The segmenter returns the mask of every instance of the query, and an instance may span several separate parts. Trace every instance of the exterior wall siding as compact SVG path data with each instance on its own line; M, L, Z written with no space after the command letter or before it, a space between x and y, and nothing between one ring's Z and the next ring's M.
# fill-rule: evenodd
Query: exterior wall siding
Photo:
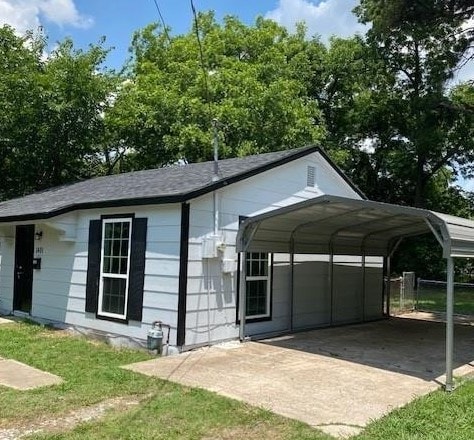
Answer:
M15 252L14 227L10 226L4 226L0 231L0 312L6 314L10 312L13 308L13 297L14 275L14 258Z
M194 346L238 337L237 312L236 314L238 271L223 274L221 265L223 259L237 261L235 246L240 216L251 216L326 194L357 198L361 198L324 160L318 152L232 185L218 191L219 231L226 248L218 258L202 259L203 238L213 234L214 221L212 193L190 202L190 226L186 329L185 342L186 346ZM248 333L252 335L283 331L289 328L290 322L288 312L290 306L289 289L289 262L288 255L278 254L273 264L272 319L268 321L250 323L246 326ZM310 164L316 168L316 187L307 187L307 168Z
M160 320L171 326L171 343L175 344L176 337L178 290L180 231L180 204L87 210L69 214L50 220L46 223L36 223L36 230L43 230L43 238L35 243L36 256L43 258L41 270L34 270L33 279L33 295L31 315L34 317L107 333L113 335L120 335L143 342L153 321ZM87 270L89 222L93 219L100 219L101 215L128 214L148 218L143 310L142 322L130 321L126 324L99 319L93 314L85 312L85 297ZM0 264L0 309L5 313L13 311L14 238L1 240L2 249ZM75 237L63 242L63 233L54 228L60 226L64 228L64 224L74 224ZM42 248L42 253L38 253L36 248Z

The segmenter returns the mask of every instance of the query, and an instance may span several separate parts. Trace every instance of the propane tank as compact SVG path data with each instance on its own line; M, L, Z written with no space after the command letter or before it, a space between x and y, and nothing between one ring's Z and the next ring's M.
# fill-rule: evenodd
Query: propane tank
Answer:
M151 350L156 350L158 355L162 355L163 341L163 336L162 321L156 321L152 323L152 326L148 332L147 339L147 344L148 350L153 351Z

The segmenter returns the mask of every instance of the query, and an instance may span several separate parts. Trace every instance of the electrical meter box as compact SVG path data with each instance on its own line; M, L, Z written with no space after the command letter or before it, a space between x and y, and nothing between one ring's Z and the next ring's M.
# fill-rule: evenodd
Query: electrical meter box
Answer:
M213 236L204 237L202 244L202 258L210 259L219 257L218 251L222 244L222 237L218 235L211 235Z

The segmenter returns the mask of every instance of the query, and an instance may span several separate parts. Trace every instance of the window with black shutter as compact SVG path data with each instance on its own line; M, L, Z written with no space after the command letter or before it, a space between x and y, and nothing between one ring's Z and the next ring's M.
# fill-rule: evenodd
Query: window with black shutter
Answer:
M143 295L147 219L130 216L111 217L90 221L89 240L88 270L86 294L86 311L95 312L98 317L109 319L125 321L142 319Z

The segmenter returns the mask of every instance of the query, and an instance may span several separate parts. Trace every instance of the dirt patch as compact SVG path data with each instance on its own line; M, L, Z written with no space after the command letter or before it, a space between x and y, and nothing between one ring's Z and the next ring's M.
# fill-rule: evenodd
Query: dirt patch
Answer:
M128 396L104 400L98 404L72 411L64 415L51 418L42 418L23 426L16 426L8 428L0 429L0 440L12 440L19 439L28 435L43 432L63 432L71 430L81 423L87 422L101 418L109 411L126 411L136 406L149 396Z
M229 427L231 428L214 429L204 437L202 437L202 440L232 440L240 438L242 439L251 438L257 438L260 440L278 440L282 439L282 431L265 423L260 423L251 426Z
M47 331L44 331L38 334L39 337L44 338L70 338L71 334L68 330L64 329L48 328Z
M363 430L363 427L350 425L338 424L332 425L331 423L326 425L320 425L315 427L327 434L340 439L344 439L349 438L358 434Z

